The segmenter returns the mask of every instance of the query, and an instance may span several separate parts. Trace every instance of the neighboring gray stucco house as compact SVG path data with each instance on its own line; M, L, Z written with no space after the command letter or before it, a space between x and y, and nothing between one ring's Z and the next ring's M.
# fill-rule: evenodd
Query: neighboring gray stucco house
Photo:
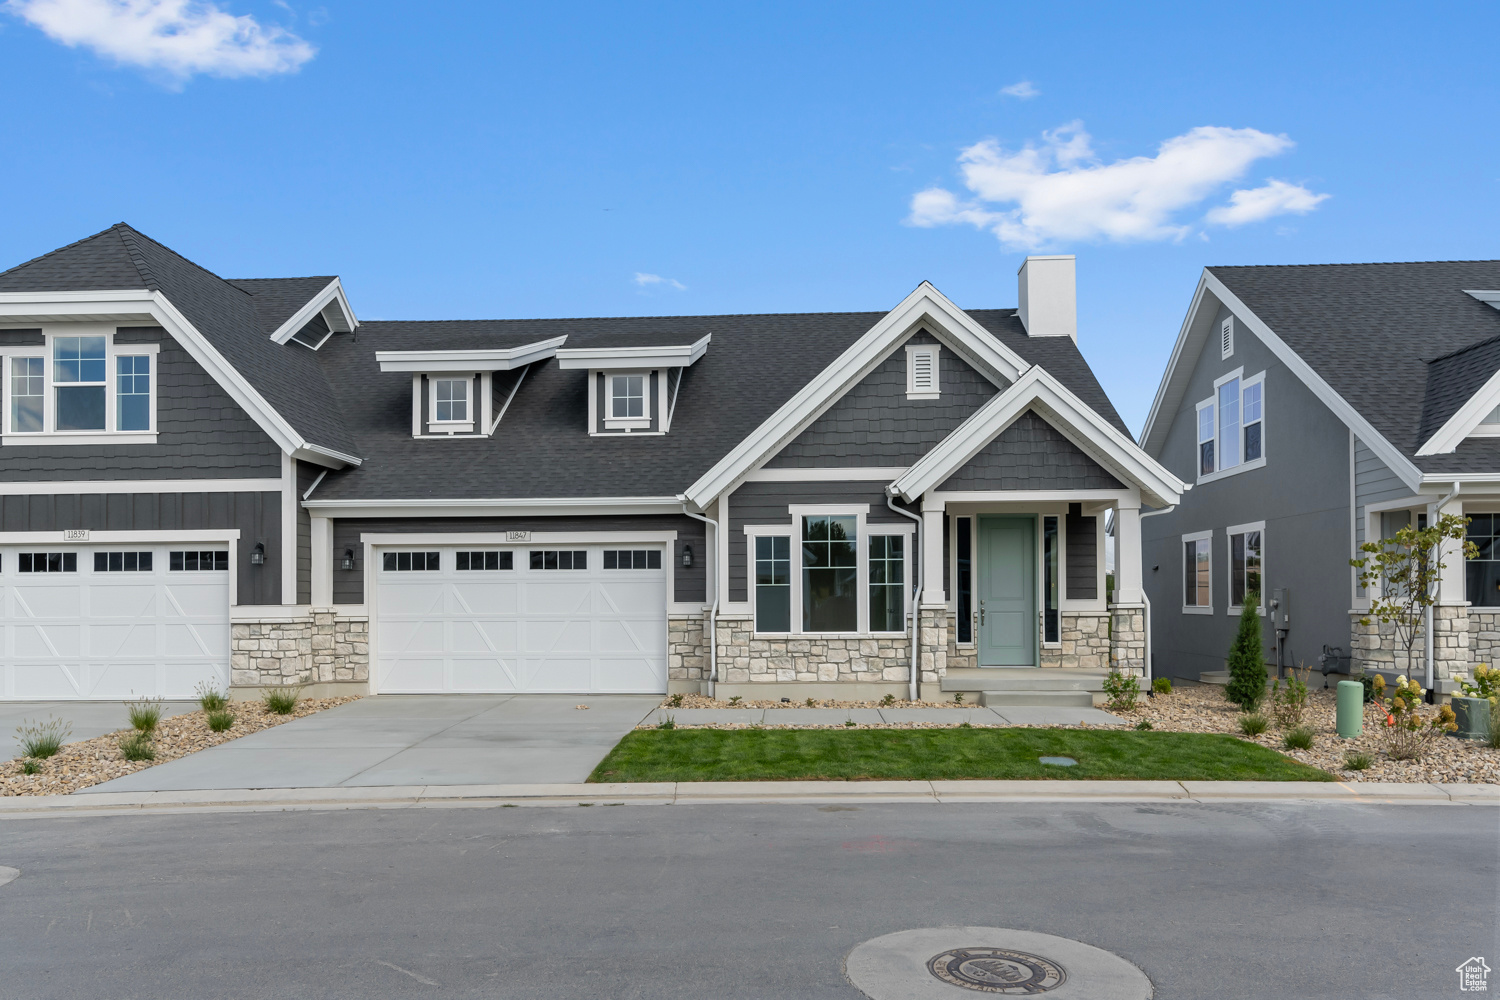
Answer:
M1193 486L1175 509L1143 520L1144 579L1152 608L1153 664L1157 673L1185 677L1222 669L1245 591L1260 590L1263 605L1279 588L1285 599L1284 664L1316 666L1324 645L1342 648L1367 667L1425 674L1426 650L1412 663L1397 662L1392 636L1357 622L1370 605L1349 562L1365 539L1387 537L1404 523L1424 523L1440 510L1467 516L1482 558L1465 565L1456 543L1447 550L1431 656L1436 685L1475 662L1492 662L1500 641L1500 554L1493 540L1500 512L1500 294L1500 261L1210 268L1202 275L1142 436L1144 449ZM1269 615L1265 630L1269 661L1274 633Z
M1020 309L961 310L925 281L889 313L359 323L337 277L224 280L122 224L0 274L4 417L0 432L0 698L185 696L200 682L246 688L294 682L381 692L560 691L875 696L991 687L994 667L1141 668L1145 660L1137 511L1178 502L1183 484L1137 448L1077 349L1072 257L1031 257L1019 272ZM1120 526L1120 584L1112 602L1104 590L1104 512Z

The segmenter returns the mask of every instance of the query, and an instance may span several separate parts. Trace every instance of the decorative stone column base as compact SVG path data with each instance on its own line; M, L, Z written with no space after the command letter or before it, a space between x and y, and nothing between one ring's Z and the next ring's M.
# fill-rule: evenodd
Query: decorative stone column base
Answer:
M1471 652L1469 610L1466 605L1438 605L1433 608L1433 666L1435 683L1451 679L1455 673L1467 673L1471 668Z
M252 695L266 687L303 686L309 696L320 697L336 693L366 693L369 683L368 617L364 615L342 614L335 608L292 607L287 607L284 613L251 620L231 620L231 693Z
M707 613L702 615L668 616L668 693L699 693L703 683L708 680L709 650L706 640Z
M920 607L919 612L919 680L920 684L940 683L947 671L947 660L949 644L948 635L949 615L945 607Z
M1425 638L1419 634L1408 660L1404 646L1398 646L1395 625L1371 619L1369 626L1361 624L1361 612L1351 612L1350 634L1351 670L1412 676L1420 682L1425 678L1426 666ZM1447 681L1456 672L1468 672L1471 668L1470 626L1468 609L1464 606L1435 606L1433 610L1434 632L1434 677L1437 682Z
M1112 634L1110 638L1109 667L1122 673L1145 677L1145 611L1143 605L1111 605L1110 610Z

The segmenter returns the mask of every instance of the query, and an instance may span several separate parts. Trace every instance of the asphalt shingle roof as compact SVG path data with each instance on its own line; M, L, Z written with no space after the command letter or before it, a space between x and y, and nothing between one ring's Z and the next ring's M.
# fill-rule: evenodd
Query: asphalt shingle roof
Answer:
M1461 446L1456 454L1416 458L1416 450L1500 365L1500 348L1490 343L1500 336L1500 312L1466 294L1464 289L1489 290L1500 288L1500 261L1441 262L1213 267L1208 269L1392 443L1426 472L1496 470L1486 447Z

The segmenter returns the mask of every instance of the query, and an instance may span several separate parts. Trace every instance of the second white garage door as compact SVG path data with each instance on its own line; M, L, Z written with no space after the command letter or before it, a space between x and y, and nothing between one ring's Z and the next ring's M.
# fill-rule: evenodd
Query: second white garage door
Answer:
M667 578L661 546L577 546L566 547L469 547L377 548L374 557L376 690L382 693L476 692L663 693L666 687L666 624Z

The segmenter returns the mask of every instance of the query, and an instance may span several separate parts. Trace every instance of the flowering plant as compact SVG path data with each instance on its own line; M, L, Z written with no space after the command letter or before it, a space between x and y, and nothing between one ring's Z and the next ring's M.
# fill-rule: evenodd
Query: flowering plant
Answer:
M1384 744L1387 755L1393 760L1416 760L1421 758L1433 742L1457 728L1455 714L1449 706L1443 704L1435 713L1423 714L1421 708L1425 692L1415 680L1399 676L1393 689L1387 697L1385 679L1378 675L1374 678L1374 697L1371 704L1377 715L1376 730Z
M1472 684L1460 677L1460 682L1465 696L1483 698L1488 700L1493 711L1500 700L1500 668L1490 668L1481 663L1474 668L1473 675L1474 680Z

